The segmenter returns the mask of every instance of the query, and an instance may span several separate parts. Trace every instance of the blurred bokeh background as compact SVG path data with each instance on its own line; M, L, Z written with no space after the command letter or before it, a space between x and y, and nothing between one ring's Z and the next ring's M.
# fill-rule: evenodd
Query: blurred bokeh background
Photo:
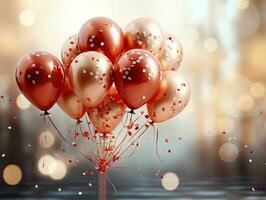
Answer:
M104 16L112 18L123 28L134 18L145 16L157 20L166 32L175 34L184 47L184 59L179 71L189 80L192 90L192 97L186 109L176 117L158 126L160 134L159 148L163 161L159 161L155 154L154 145L150 139L149 131L140 144L140 149L132 158L118 162L109 173L112 183L117 186L119 199L126 199L126 192L141 185L142 189L132 193L132 199L140 199L137 195L146 194L147 198L153 194L160 195L149 199L174 199L183 194L179 199L209 199L208 192L213 190L211 197L215 199L236 199L248 196L253 199L265 199L264 190L266 163L266 95L265 91L266 73L266 0L203 0L199 1L189 0L115 0L111 1L103 0L0 0L0 154L0 199L61 199L63 192L72 199L89 199L97 189L97 175L93 174L90 165L69 149L67 154L61 151L62 143L52 128L46 136L46 140L44 144L43 124L39 111L22 96L16 85L14 75L16 63L23 55L36 50L45 50L59 57L62 45L69 36L78 32L82 24L91 17ZM52 115L60 129L66 131L75 122L69 118L55 105L51 110ZM180 185L175 192L170 193L166 191L176 188L180 181ZM166 175L161 182L161 176L169 172L175 173ZM42 166L43 160L50 164L45 167ZM168 176L170 182L165 181ZM153 189L157 188L158 194Z

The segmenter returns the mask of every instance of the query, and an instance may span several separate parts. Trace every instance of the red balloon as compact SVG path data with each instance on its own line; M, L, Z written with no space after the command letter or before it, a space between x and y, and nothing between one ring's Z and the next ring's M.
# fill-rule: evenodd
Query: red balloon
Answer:
M114 63L117 59L122 53L124 48L124 37L122 29L112 20L108 18L102 17L97 17L89 20L81 27L78 37L79 47L82 52L91 51L98 51L104 54Z
M76 119L78 120L82 118L84 114L86 109L85 107L77 97L74 92L70 85L68 78L66 78L65 81L63 90L57 102L57 103L61 108L64 112L74 119Z
M120 96L128 107L132 109L136 109L142 106L154 96L158 90L161 77L161 68L159 62L153 54L146 50L138 49L134 49L125 53L118 61L115 67L114 81L115 81L116 88Z
M41 110L46 111L50 109L54 105L58 99L63 88L64 82L65 77L63 68L61 64L57 58L51 54L43 51L37 51L25 56L18 62L16 70L16 80L19 87L22 92L26 97L32 103Z

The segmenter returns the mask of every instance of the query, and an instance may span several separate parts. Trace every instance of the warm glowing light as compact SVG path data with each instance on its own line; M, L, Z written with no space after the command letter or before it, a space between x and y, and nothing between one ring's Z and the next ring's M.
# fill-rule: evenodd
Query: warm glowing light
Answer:
M11 165L6 166L3 172L3 178L5 182L9 185L16 185L21 181L22 177L22 172L19 166L13 164L9 164Z
M3 94L7 92L10 87L10 79L8 75L6 74L1 74L0 77L0 93L1 93ZM1 47L1 43L0 41L0 45Z
M239 151L236 145L232 143L226 143L222 145L219 150L219 155L221 160L225 162L231 162L235 161L238 157L239 153Z
M238 105L239 109L243 111L247 111L251 110L254 106L254 99L249 95L242 95L238 100Z
M191 28L186 31L186 36L191 40L193 41L191 42L197 42L199 38L199 34L198 30L194 28Z
M250 90L251 95L256 98L259 98L264 96L265 92L265 88L264 84L259 82L256 82L252 84Z
M232 132L234 129L234 122L231 118L225 117L223 118L218 119L217 124L217 130L220 132Z
M24 109L28 109L31 105L31 103L27 100L23 94L21 94L17 96L16 103L19 108Z
M218 47L218 43L217 43L216 39L212 38L207 38L204 42L204 44L203 45L205 50L211 52L212 52L216 51Z
M57 161L50 155L45 155L41 157L38 162L38 170L39 170L41 174L45 175L49 175L56 171L57 165Z
M177 190L175 189L178 187L180 183L178 176L175 173L171 172L169 172L165 174L161 180L162 185L164 188L165 189L169 191Z
M44 148L49 148L53 146L55 141L54 135L50 132L48 131L44 131L46 132L42 132L39 137L39 141L40 145Z
M207 86L203 88L203 99L206 101L210 102L216 100L218 96L218 92L216 88L213 86Z
M21 12L19 16L19 20L21 25L28 27L32 26L34 24L35 20L35 15L32 10L28 9L26 9L22 11Z
M243 10L249 7L250 3L250 1L248 0L237 0L237 8Z
M57 161L57 163L56 168L54 172L50 174L50 177L55 180L60 180L62 179L66 176L67 172L67 168L65 164L61 161Z
M16 50L17 50L19 41L18 42L18 38L16 34L17 30L14 26L7 26L9 27L5 27L1 28L0 35L0 53L4 55L8 55L12 53Z

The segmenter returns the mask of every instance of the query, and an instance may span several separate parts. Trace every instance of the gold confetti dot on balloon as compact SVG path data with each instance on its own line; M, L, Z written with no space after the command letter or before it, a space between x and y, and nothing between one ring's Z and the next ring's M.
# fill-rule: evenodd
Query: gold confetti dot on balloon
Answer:
M5 182L9 185L16 185L21 181L22 177L22 172L19 166L13 164L9 164L11 165L6 166L3 172L3 178Z
M165 189L169 191L173 191L176 190L180 183L178 176L174 173L173 172L169 172L165 174L164 173L162 180L161 178L161 183L164 188Z
M235 161L238 157L239 153L239 151L236 145L232 143L226 143L222 145L219 150L219 155L221 160L225 162L231 162Z

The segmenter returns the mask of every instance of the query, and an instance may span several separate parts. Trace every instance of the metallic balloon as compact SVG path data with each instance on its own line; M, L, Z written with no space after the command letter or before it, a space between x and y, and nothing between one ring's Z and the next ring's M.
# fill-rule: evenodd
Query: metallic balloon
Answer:
M126 50L134 49L136 48L145 49L149 51L155 55L158 59L161 55L164 42L164 38L163 31L160 26L156 22L149 18L139 18L134 20L127 25L125 29L125 46Z
M115 88L113 87L112 87L109 92L108 94L101 103L100 105L94 108L88 109L87 112L89 116L92 123L96 129L98 131L102 133L111 133L117 126L121 121L124 115L126 107L122 100L119 96Z
M163 47L163 51L162 55L159 60L160 60L163 72L164 71L176 71L179 67L182 61L183 57L183 51L182 47L180 43L176 38L175 36L167 33L165 35L165 42Z
M64 42L61 52L61 57L63 64L63 66L66 72L67 72L69 68L71 63L74 59L75 57L81 53L78 46L78 35L76 34L71 36Z
M124 35L122 29L112 20L108 18L102 17L96 17L87 21L81 28L79 32L78 41L79 39L79 47L82 52L91 51L96 51L100 52L104 54L114 63L115 63L117 59L122 53L124 49Z
M158 123L169 119L181 112L188 103L190 98L190 88L187 81L181 76L176 72L172 71L166 71L164 72L163 73L162 80L158 91L154 98L151 99L147 104L148 112L150 116L150 117L154 122Z
M82 103L84 105L87 107L94 107L100 104L100 103L104 98L107 94L112 84L112 80L113 66L110 60L104 55L98 52L92 51L88 51L90 52L83 53L77 56L73 61L70 67L69 72L69 78L71 86L75 93Z
M22 92L28 100L41 110L46 111L52 107L55 104L59 97L63 88L65 77L63 68L61 64L57 58L51 54L43 51L38 51L29 54L25 56L18 62L16 70L16 80L19 87Z
M78 119L82 118L84 114L86 109L74 93L70 85L68 78L66 78L63 90L57 102L57 103L65 113L66 113L71 117L78 120Z
M114 79L116 88L120 96L128 107L132 109L136 109L142 106L154 96L158 90L161 77L161 68L159 62L153 54L146 50L139 49L135 49L127 52L123 54L116 64L115 69Z

